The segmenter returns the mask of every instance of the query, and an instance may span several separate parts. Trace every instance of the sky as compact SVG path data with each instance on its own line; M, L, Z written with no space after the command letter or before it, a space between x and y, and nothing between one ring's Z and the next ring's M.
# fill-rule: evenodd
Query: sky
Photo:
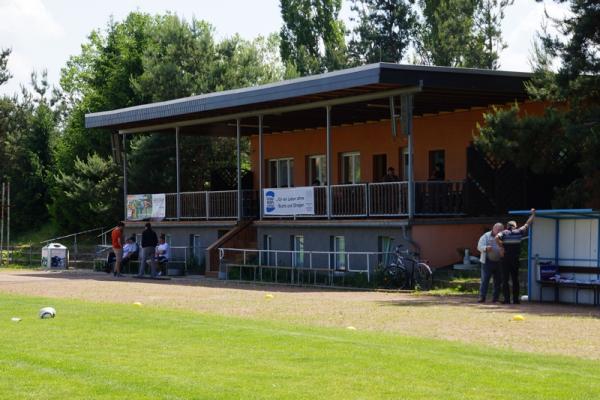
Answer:
M279 7L279 0L187 0L103 0L99 1L65 0L0 0L0 48L12 48L8 66L14 78L0 87L0 94L11 94L19 91L20 84L28 84L31 72L47 69L50 85L58 85L61 70L69 56L80 53L80 47L92 30L105 27L111 16L116 20L122 20L130 11L141 11L154 14L170 11L189 20L193 17L209 21L216 29L218 38L228 37L236 33L248 39L278 31L282 24ZM515 0L515 4L507 10L503 26L503 35L509 47L501 53L500 64L502 70L529 71L529 56L533 39L542 22L545 8L554 18L564 15L566 7L549 0L539 3L533 0ZM350 2L346 0L340 17L349 24Z

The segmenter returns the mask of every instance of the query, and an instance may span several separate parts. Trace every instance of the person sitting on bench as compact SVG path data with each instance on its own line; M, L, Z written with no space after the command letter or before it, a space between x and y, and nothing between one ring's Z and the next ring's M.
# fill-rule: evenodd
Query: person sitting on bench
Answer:
M154 259L158 266L159 271L157 276L166 275L166 266L170 258L170 247L168 243L166 243L166 239L165 234L160 234L159 244L156 248L155 258Z
M132 260L137 260L139 253L139 247L135 241L135 237L131 236L126 240L126 244L123 248L123 255L122 262L121 266L123 267L128 264Z

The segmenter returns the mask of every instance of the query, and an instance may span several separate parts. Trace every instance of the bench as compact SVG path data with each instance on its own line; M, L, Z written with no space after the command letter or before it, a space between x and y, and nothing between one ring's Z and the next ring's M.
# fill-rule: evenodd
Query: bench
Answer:
M560 288L567 288L575 290L575 303L579 304L579 292L583 290L593 291L593 304L597 306L600 302L600 280L588 280L590 281L577 280L577 274L595 275L600 276L600 268L594 267L557 266L552 266L555 270L555 275L564 279L556 279L542 278L540 271L541 266L538 262L538 275L540 278L536 280L540 287L539 298L542 302L543 288L552 288L554 291L554 302L559 304L560 298Z

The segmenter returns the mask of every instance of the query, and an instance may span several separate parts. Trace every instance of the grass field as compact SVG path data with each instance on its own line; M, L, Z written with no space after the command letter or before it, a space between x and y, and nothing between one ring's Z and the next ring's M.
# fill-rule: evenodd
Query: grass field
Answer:
M112 304L0 294L0 377L0 398L62 399L83 398L168 398L172 399L211 398L294 398L351 399L355 398L456 399L537 399L546 398L585 399L596 398L600 392L600 373L597 362L567 357L534 355L440 340L411 338L390 334L296 325L124 304ZM56 307L58 316L52 320L37 319L38 308L48 305ZM11 322L13 316L22 317L22 322Z

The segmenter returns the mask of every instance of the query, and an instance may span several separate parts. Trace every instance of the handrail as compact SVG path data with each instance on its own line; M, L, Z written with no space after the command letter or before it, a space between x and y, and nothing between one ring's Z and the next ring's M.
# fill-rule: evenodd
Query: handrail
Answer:
M104 227L99 227L101 228L96 228L78 232L71 234L63 236L52 238L38 243L43 244L51 242L57 240L71 237L79 235L104 229ZM102 235L98 236L99 237Z

